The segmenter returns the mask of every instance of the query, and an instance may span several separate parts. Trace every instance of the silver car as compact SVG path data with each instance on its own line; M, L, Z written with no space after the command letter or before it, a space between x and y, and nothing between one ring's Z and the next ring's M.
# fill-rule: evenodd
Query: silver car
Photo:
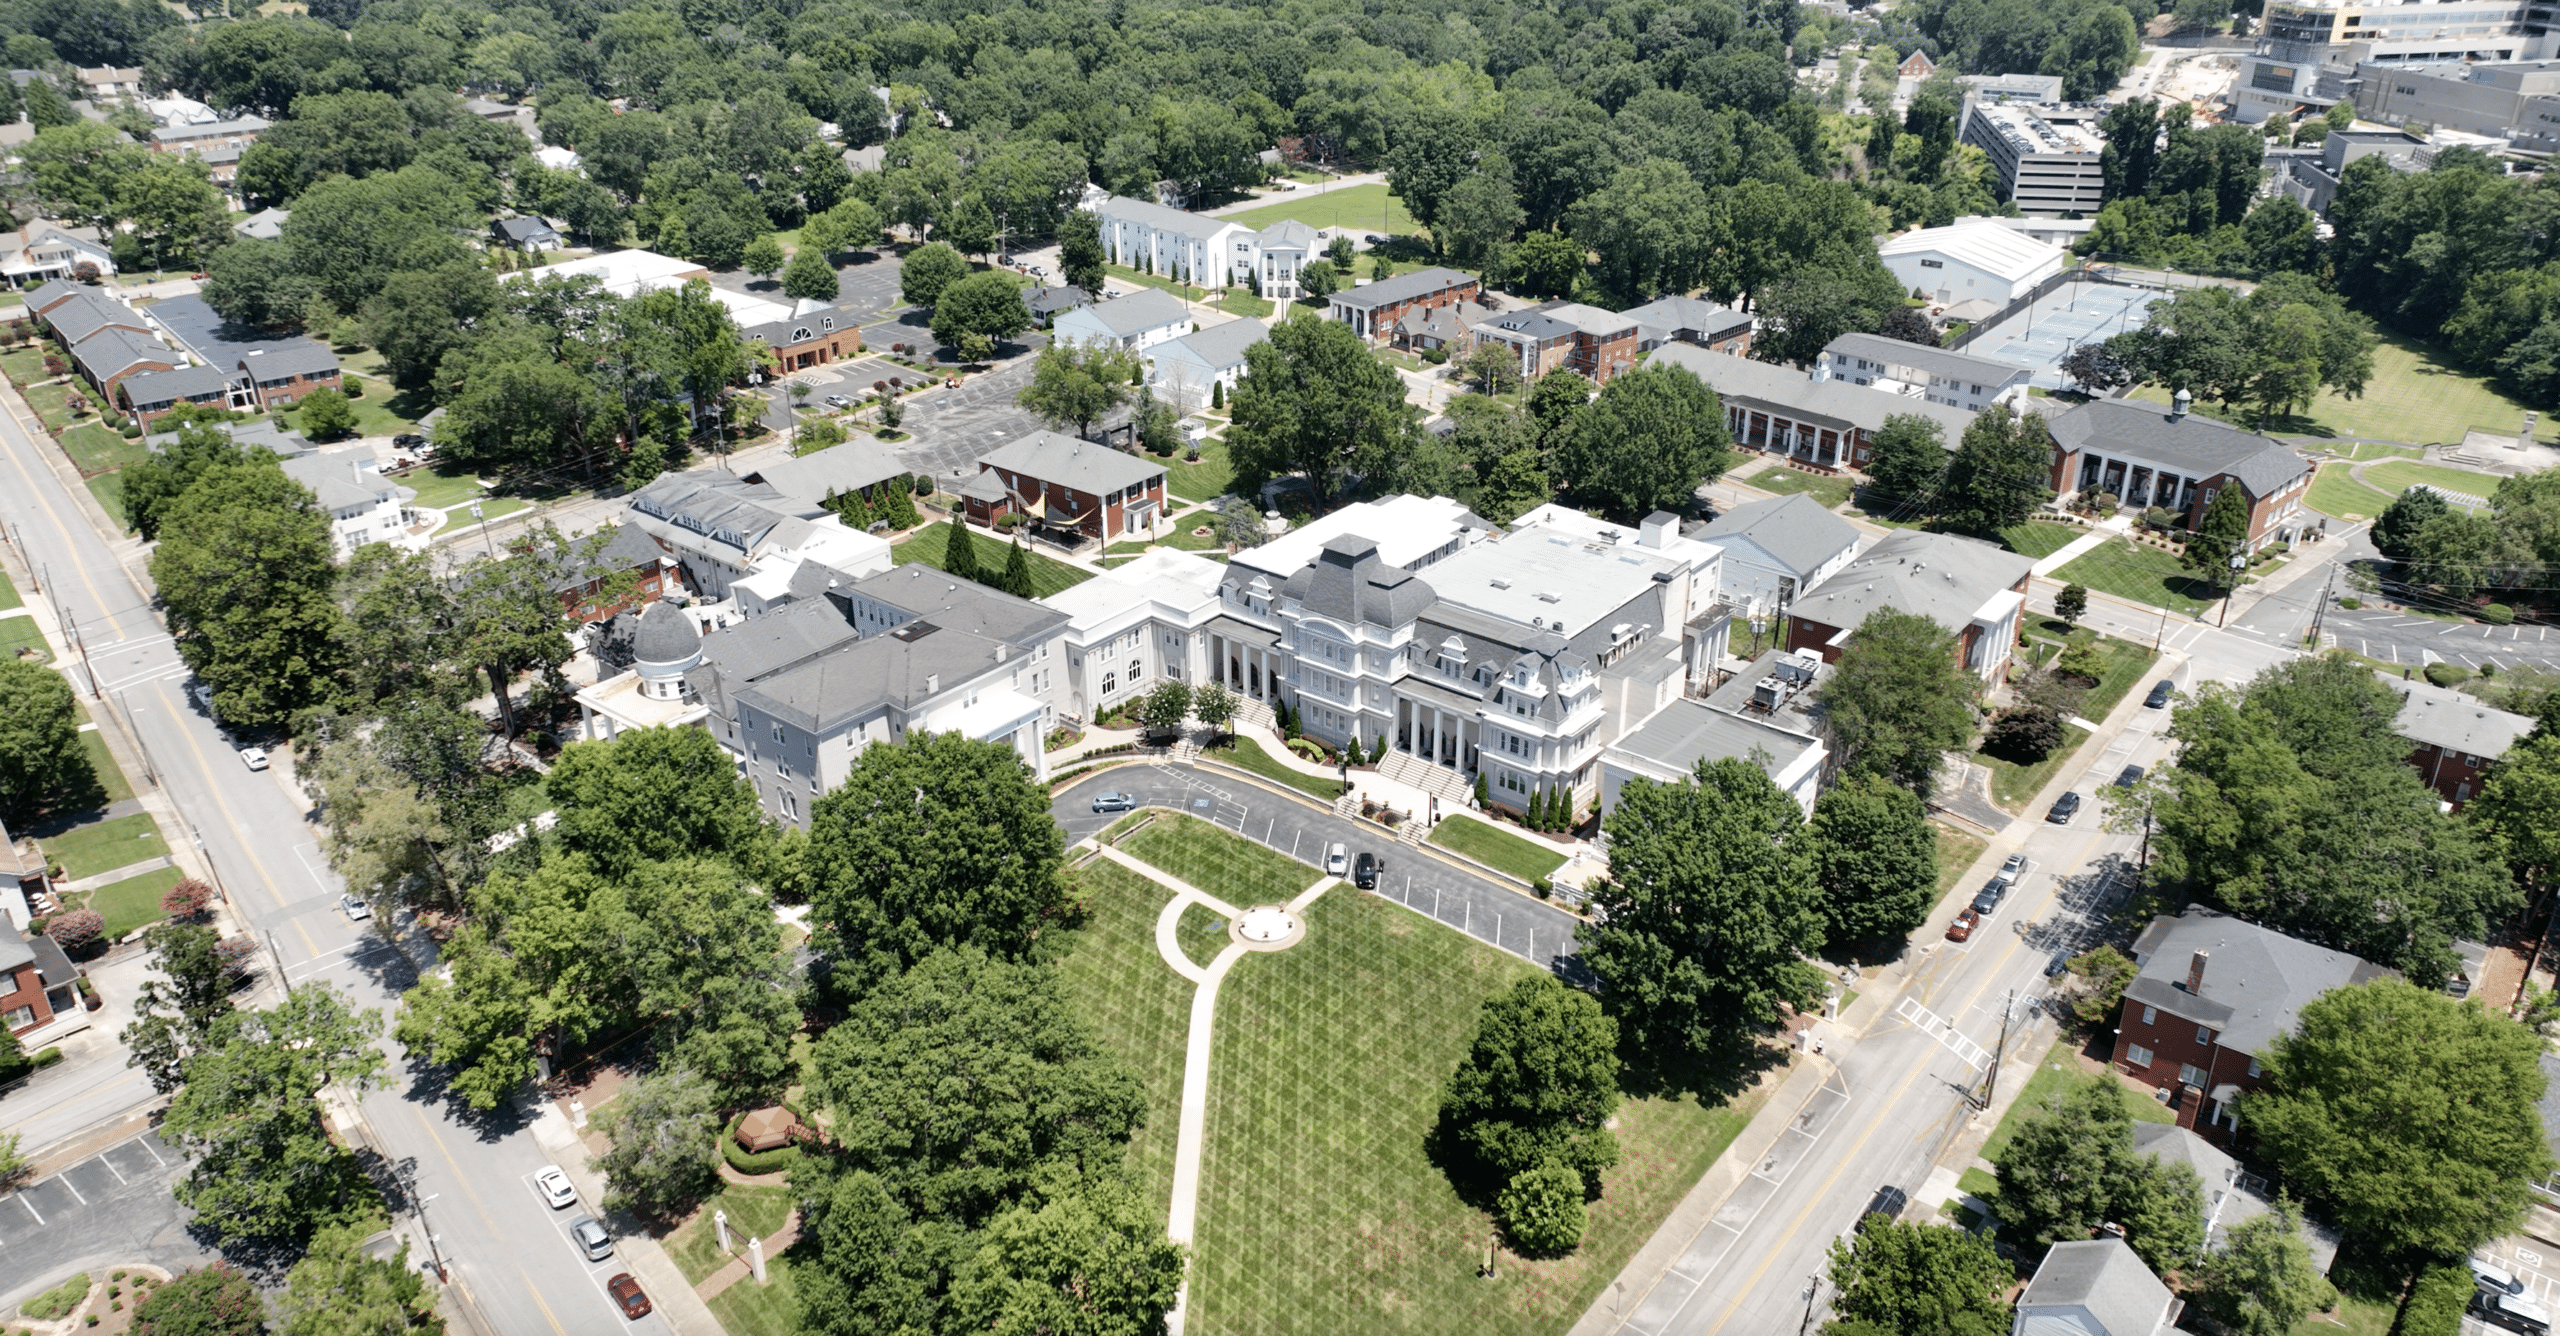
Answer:
M571 1221L569 1228L571 1235L588 1262L600 1261L612 1255L613 1249L611 1238L605 1227L591 1216L582 1214Z

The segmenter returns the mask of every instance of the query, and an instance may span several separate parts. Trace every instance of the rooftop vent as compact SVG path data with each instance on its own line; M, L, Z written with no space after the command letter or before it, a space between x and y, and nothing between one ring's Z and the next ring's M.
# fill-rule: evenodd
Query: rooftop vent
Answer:
M1561 593L1550 590L1541 590L1535 595L1538 600L1549 603L1559 603L1563 600Z
M1506 590L1512 588L1512 580L1496 577L1489 582L1493 588Z
M893 638L906 643L912 643L932 634L940 629L937 625L926 621L919 620L905 624L890 632Z

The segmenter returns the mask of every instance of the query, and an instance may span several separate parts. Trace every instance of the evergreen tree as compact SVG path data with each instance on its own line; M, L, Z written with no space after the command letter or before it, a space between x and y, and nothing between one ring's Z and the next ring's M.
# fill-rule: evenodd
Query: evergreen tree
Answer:
M951 576L973 580L981 579L972 537L960 515L956 511L949 520L944 556L944 568Z
M2231 558L2240 551L2247 540L2250 516L2247 498L2239 487L2226 485L2218 492L2201 517L2195 537L2187 543L2180 564L2200 572L2217 587L2229 587L2238 583L2230 567Z
M1213 381L1212 393L1209 407L1222 410L1225 406L1225 398L1223 381Z
M1480 770L1475 782L1474 799L1479 810L1489 810L1490 804L1489 783L1486 775Z
M1366 765L1360 741L1355 732L1345 740L1344 759L1348 765Z
M1003 590L1025 599L1034 597L1034 589L1027 548L1018 540L1010 546L1006 565L998 585Z

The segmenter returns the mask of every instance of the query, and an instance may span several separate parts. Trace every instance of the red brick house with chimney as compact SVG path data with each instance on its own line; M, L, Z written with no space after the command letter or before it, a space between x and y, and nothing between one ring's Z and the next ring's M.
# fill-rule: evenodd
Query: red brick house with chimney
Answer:
M2247 545L2252 551L2304 522L2302 506L2314 471L2300 455L2270 438L2188 413L2188 395L2181 390L2170 407L2134 400L2092 399L2047 421L2052 448L2049 486L2064 495L2092 490L2115 495L2124 509L2159 507L2176 513L2180 528L2198 528L2206 509L2224 488L2239 487L2250 505Z
M2115 1069L2150 1086L2175 1114L2177 1124L2216 1139L2227 1139L2239 1127L2235 1104L2240 1095L2260 1088L2262 1073L2259 1057L2278 1036L2292 1032L2302 1007L2331 989L2395 975L2388 969L2198 906L2177 917L2156 918L2138 938L2133 952L2140 971L2124 993L2122 1021L2112 1058Z
M2405 679L2377 669L2386 686L2400 696L2402 704L2393 726L2394 733L2414 747L2406 760L2441 798L2457 811L2478 793L2484 776L2507 751L2535 729L2536 719L2490 707L2477 697L2418 679Z
M1004 515L1017 514L1036 524L1108 542L1130 533L1144 533L1165 510L1165 467L1148 458L1046 430L1035 431L980 458L981 473L956 490L972 522L993 527Z

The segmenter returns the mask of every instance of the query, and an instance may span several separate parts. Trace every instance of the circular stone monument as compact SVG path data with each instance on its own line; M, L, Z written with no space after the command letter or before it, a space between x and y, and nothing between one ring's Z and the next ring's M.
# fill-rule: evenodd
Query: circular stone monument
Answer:
M1232 924L1234 938L1249 947L1274 948L1294 942L1303 932L1303 926L1297 915L1282 907L1262 906L1246 910Z

